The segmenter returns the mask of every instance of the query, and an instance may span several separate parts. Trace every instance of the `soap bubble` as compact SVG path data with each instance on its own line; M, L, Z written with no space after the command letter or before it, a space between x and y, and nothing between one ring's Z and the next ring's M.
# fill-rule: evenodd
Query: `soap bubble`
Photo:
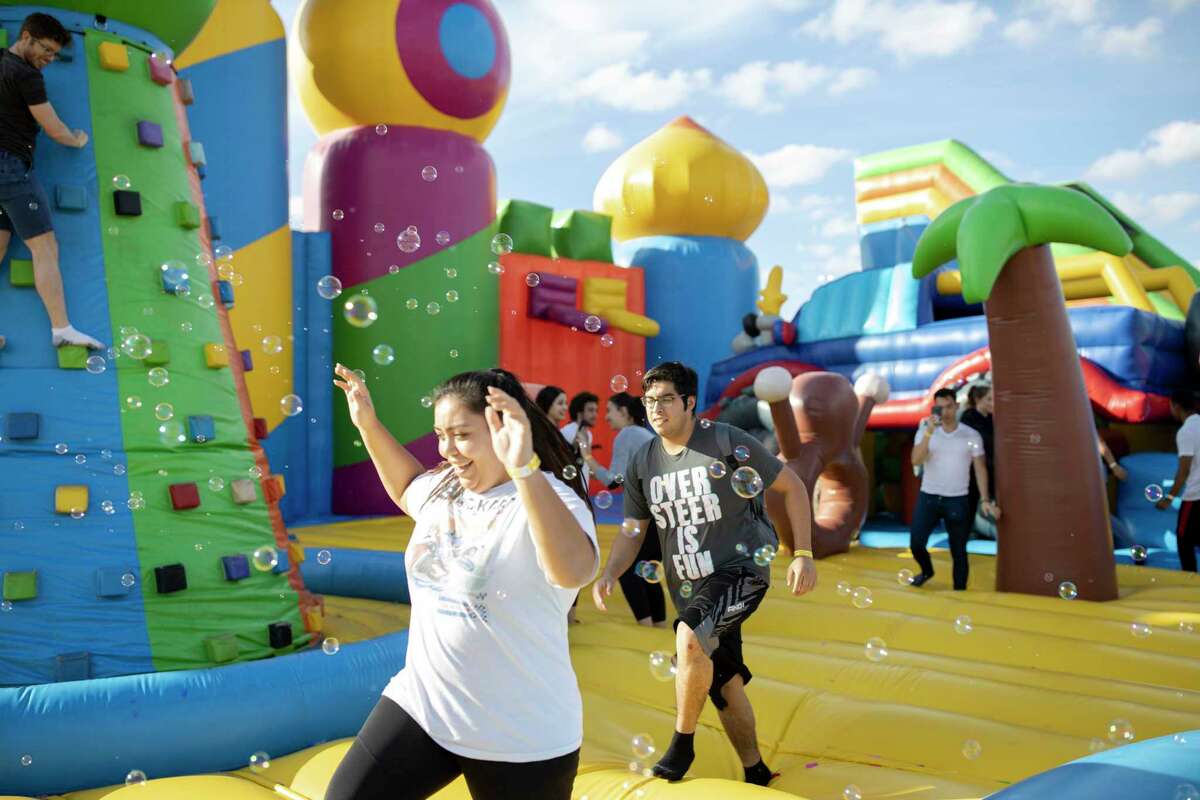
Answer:
M457 270L452 267L445 269L446 278L453 279L457 277Z
M340 644L337 638L329 637L322 642L322 650L325 655L336 655L340 649Z
M381 123L376 125L375 130L376 134L382 136L388 134L388 125Z
M173 447L187 441L187 437L182 423L177 420L169 420L162 423L158 428L160 441L164 446Z
M214 248L213 253L215 260L219 263L225 263L227 264L233 260L234 256L234 252L233 248L227 245L220 245Z
M127 176L123 174L113 175L112 182L115 188L119 190L128 190L133 186L131 179Z
M1149 637L1153 632L1151 627L1147 624L1138 622L1131 623L1130 629L1132 634L1135 638L1144 639Z
M161 388L169 384L170 380L169 372L164 367L154 367L148 371L147 378L150 385L156 388Z
M526 274L525 281L526 285L531 288L536 287L540 284L541 278L539 274L540 273L533 272Z
M663 651L652 651L649 655L649 666L651 674L654 678L660 681L666 682L674 679L676 674L676 667L672 662L671 656Z
M585 318L584 325L585 330L590 333L597 333L602 328L602 321L597 315L590 315Z
M1191 622L1187 620L1181 620L1178 624L1178 628L1181 633L1194 633L1195 629L1195 625Z
M136 576L130 572L122 573L121 580L120 578L122 586L126 588L132 588L136 582Z
M316 559L319 564L324 565L328 565L332 559L332 555L330 551L326 549L318 551Z
M743 445L740 445L734 448L733 453L736 460L743 463L750 459L750 451L748 447Z
M1075 584L1070 581L1064 581L1059 584L1058 593L1062 599L1071 600L1075 599L1078 595L1078 590Z
M209 309L213 308L215 302L212 295L208 293L200 293L196 299L197 305L205 309Z
M179 326L181 332L187 334L192 332L193 328L193 324L187 321L182 321Z
M725 477L728 473L727 465L723 461L717 460L711 463L708 468L709 475L714 479L720 479Z
M742 542L738 542L735 546L735 551L740 555L745 556L749 554L749 550L746 544Z
M373 229L375 233L380 234L384 233L386 229L385 224L381 222L374 223Z
M1139 544L1131 547L1130 550L1130 554L1135 563L1142 563L1146 561L1149 552L1145 546Z
M1150 484L1145 487L1144 494L1147 501L1154 503L1156 503L1164 497L1164 492L1161 486L1154 484Z
M500 275L504 273L504 267L498 262L493 261L488 264L487 268L490 273L494 275Z
M753 467L738 467L731 476L731 486L736 494L745 499L750 499L756 497L763 491L764 485L762 478Z
M336 221L340 221L344 219L344 214L343 210L339 209L334 209L331 214L332 218Z
M615 340L611 334L605 333L600 338L601 346L607 348L612 347L615 342Z
M222 477L213 475L209 478L208 485L211 491L216 492L221 492L225 487L225 482Z
M641 531L640 527L635 520L623 520L621 527L621 533L624 535L632 538L640 535Z
M656 750L653 738L649 734L641 733L633 737L631 743L632 753L639 759L645 760L650 758L655 754Z
M274 546L265 545L256 549L253 553L252 563L257 570L264 572L268 572L275 568L279 562L278 552Z
M509 235L502 233L498 233L491 239L491 251L497 255L505 255L511 253L513 249L513 240Z
M281 398L280 405L284 414L289 417L293 417L299 415L303 410L303 406L301 398L294 394L288 394Z
M400 267L395 264L391 264L388 268L389 274L396 274L400 271Z
M843 800L862 800L863 795L860 788L852 784L847 786L843 789L842 794Z
M1200 800L1200 790L1194 785L1190 783L1185 783L1177 786L1173 800Z
M681 583L679 590L680 596L686 599L691 597L693 593L693 586L691 582L686 580Z
M317 281L316 288L320 297L327 300L331 300L337 298L342 292L342 283L339 278L332 275L325 275Z
M628 379L622 374L613 375L610 381L610 388L615 393L625 392L628 388Z
M610 508L612 506L613 500L612 495L607 491L601 491L593 498L593 502L596 507L602 510Z
M457 302L459 299L459 293L455 290L448 290L445 295L446 300L449 302Z
M111 515L115 513L115 506L111 500L103 500L100 505L103 512L107 515Z
M165 421L171 419L174 415L174 409L172 404L163 402L165 403L160 403L155 406L155 417L161 421Z
M283 349L283 343L281 337L274 335L263 337L261 345L263 350L267 355L273 355L281 353Z
M873 662L879 662L886 658L888 654L887 646L885 641L878 637L872 637L866 642L865 649L865 654L868 659Z
M117 476L122 476L126 474L126 465L117 463L113 467L113 474Z
M904 568L897 573L897 582L901 585L910 585L913 578L913 573L910 569Z
M432 182L436 180L438 176L438 171L433 165L428 165L423 167L420 174L422 179L427 182Z
M1107 737L1109 741L1115 744L1122 744L1130 742L1135 739L1135 735L1133 725L1129 721L1122 719L1114 719L1109 722L1107 726Z
M442 246L447 245L451 240L451 236L447 230L439 230L435 236L436 243Z
M963 742L962 749L962 753L965 758L969 760L974 760L980 757L982 751L982 747L978 741L972 739L968 739Z
M439 314L441 309L440 304L435 301L432 301L427 304L426 308L427 314L431 316L435 316Z
M394 350L390 345L384 344L377 344L372 351L372 357L376 364L387 366L393 364L396 356Z
M129 509L133 511L141 510L145 508L146 502L141 491L130 491L130 496L127 501L126 504Z
M396 242L399 249L405 253L412 253L417 251L421 245L421 241L419 233L416 226L409 226L397 236Z
M420 397L420 403L423 407L427 409L432 408L434 402L432 396L427 395Z
M347 323L356 328L365 328L374 323L378 318L378 307L374 297L360 293L352 296L343 303L343 315Z
M455 359L459 357L459 351L453 348L449 350L449 354L450 358Z
M852 592L852 588L851 584L845 581L839 581L836 585L836 591L838 595L844 597L849 596Z
M856 607L862 609L868 608L873 604L873 600L871 590L866 587L857 587L852 591L851 596L852 604Z
M124 354L138 360L142 360L149 356L152 350L152 343L149 337L140 333L135 333L123 338L121 345L121 349Z
M406 300L405 305L406 309L410 310L414 310L419 307L419 301L415 298L411 297Z
M566 481L574 480L578 474L575 466L569 464L564 466L562 472L562 476Z
M12 602L7 600L0 600L0 612L11 612L13 607Z
M247 471L250 477L254 479L258 479L262 477L263 472L261 467L255 464L249 467Z
M768 544L764 544L756 549L754 553L754 561L759 566L765 567L770 565L776 557L776 548Z
M955 618L954 627L956 633L964 635L970 633L973 629L973 624L971 618L967 615L960 615Z
M124 781L126 786L144 786L147 781L147 776L142 770L135 769L128 772Z
M101 374L106 371L107 363L103 356L96 355L86 358L86 370L91 374Z
M252 754L249 759L249 766L252 772L261 772L270 768L270 756L265 752L260 751Z
M640 575L648 582L654 584L658 584L662 582L664 575L664 569L662 563L657 560L648 560L642 563L642 569Z
M69 446L65 443L60 442L55 444L54 449L57 454L63 455L69 452Z

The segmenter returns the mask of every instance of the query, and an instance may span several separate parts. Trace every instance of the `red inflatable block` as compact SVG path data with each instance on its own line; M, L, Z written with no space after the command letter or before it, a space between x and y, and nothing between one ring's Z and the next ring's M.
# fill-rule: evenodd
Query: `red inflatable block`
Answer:
M263 440L267 438L269 433L267 422L264 418L255 417L253 420L253 432L256 439Z
M188 483L172 484L169 489L172 505L175 510L185 510L199 507L200 503L200 498L198 486L193 482Z

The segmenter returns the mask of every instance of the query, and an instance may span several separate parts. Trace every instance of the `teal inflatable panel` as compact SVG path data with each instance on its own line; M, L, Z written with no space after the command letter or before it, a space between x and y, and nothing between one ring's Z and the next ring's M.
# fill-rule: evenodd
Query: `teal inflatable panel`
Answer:
M877 269L849 274L817 289L798 315L798 338L802 343L870 334L888 333L916 329L918 322L918 305L921 283L911 277L911 265L906 263L885 269Z

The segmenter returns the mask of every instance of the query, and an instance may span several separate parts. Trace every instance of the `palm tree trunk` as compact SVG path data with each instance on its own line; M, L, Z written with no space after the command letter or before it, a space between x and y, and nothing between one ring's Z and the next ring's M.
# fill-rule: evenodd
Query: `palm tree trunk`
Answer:
M985 306L991 354L995 404L995 487L1002 514L998 527L997 590L1057 596L1061 582L1075 583L1080 600L1114 600L1118 593L1107 499L1099 466L1094 422L1061 289L1048 245L1022 249L1005 264Z

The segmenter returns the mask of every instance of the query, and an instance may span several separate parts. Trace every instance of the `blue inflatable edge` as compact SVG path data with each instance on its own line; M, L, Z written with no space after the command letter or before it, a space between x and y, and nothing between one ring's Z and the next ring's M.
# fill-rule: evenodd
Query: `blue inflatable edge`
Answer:
M408 604L410 600L406 577L403 552L339 548L323 548L305 547L305 559L301 565L301 573L306 587L314 593L348 597L375 599Z

